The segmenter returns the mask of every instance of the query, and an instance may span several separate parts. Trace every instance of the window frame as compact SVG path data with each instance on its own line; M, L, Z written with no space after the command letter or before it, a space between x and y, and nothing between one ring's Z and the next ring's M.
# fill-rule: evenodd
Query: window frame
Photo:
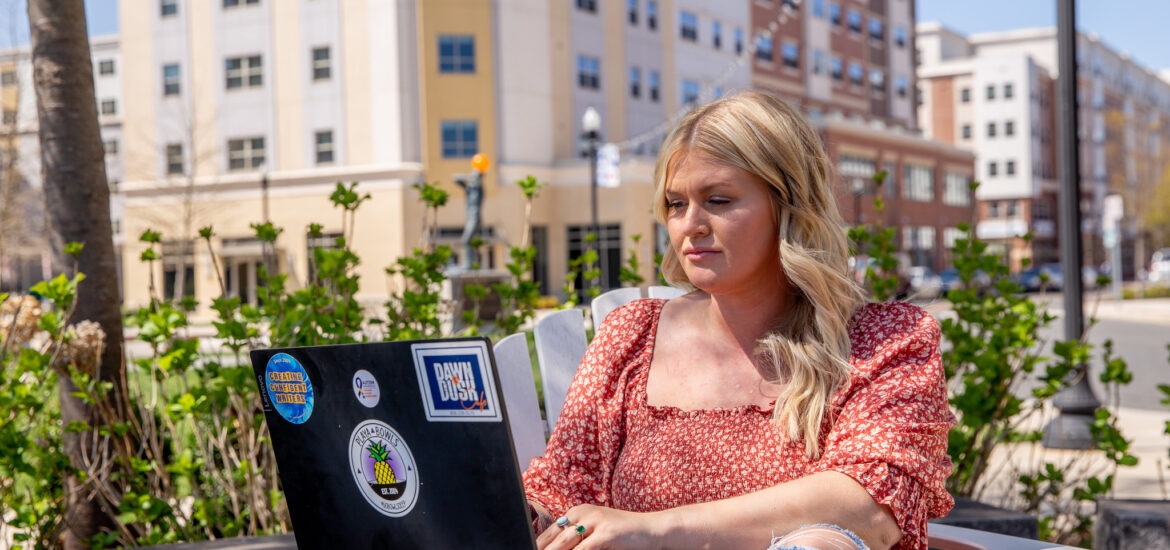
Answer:
M577 59L577 82L578 88L600 90L600 81L601 75L600 62L600 58L583 54L578 54Z
M332 53L329 45L310 48L310 58L311 80L315 82L332 80ZM324 56L318 56L323 52Z
M239 90L251 88L263 87L264 76L263 65L263 57L259 54L245 55L225 58L225 90Z
M441 157L445 159L470 158L479 151L478 130L478 119L448 119L440 121L440 143ZM449 141L448 136L449 132L454 139ZM469 140L467 132L472 133Z
M476 70L476 51L475 36L468 34L442 34L437 38L439 73L444 74L474 74Z
M180 175L184 175L185 171L185 162L182 143L169 143L165 145L164 160L164 171L167 176Z
M229 139L227 145L227 171L232 172L237 172L249 170L254 170L264 167L266 163L266 140L262 135Z
M336 161L334 134L332 129L318 130L314 132L314 155L315 165L323 165L334 164ZM322 140L323 137L328 137L327 141ZM322 157L327 156L327 158Z
M162 66L163 97L180 96L182 92L181 81L182 83L181 67L179 63L167 63ZM174 73L169 75L169 69L173 69Z
M685 10L679 10L679 36L681 40L692 42L698 42L698 30L699 18L696 13Z
M104 59L99 61L98 65L99 69L98 72L99 76L103 76L112 75L116 73L115 61L112 59Z

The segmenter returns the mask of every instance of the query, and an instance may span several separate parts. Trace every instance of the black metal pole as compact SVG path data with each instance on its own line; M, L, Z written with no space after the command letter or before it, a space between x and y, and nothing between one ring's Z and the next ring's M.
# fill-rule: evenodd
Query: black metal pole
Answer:
M589 131L586 136L589 159L590 181L591 219L590 232L593 236L592 248L595 252L597 264L601 265L601 254L598 211L598 195L597 162L599 143L599 133L595 131ZM601 287L600 277L593 283Z
M1066 340L1080 340L1083 334L1082 246L1081 231L1078 116L1078 78L1076 52L1077 33L1076 28L1075 0L1058 0L1057 21L1058 68L1057 101L1059 107L1057 137L1061 184L1059 188L1059 221L1061 264L1063 273L1064 335ZM1054 396L1053 403L1059 413L1044 429L1042 443L1048 448L1075 449L1087 449L1095 447L1090 427L1094 419L1093 413L1100 405L1088 382L1088 364L1077 365L1072 374L1075 383Z

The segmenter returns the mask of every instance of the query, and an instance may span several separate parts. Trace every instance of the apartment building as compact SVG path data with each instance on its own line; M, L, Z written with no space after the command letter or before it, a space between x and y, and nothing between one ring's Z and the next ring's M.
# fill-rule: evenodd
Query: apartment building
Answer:
M851 223L877 223L898 228L898 244L913 264L940 269L950 264L949 250L959 234L957 226L974 218L969 184L973 177L972 155L965 150L920 136L915 104L914 39L914 3L910 0L863 1L859 0L756 0L751 2L752 86L767 90L802 106L821 133L836 167L839 181L837 196L843 214ZM871 181L878 171L888 175L881 187ZM886 209L879 215L873 204L880 196Z
M1056 261L1058 250L1056 131L1057 102L1055 96L1057 73L1056 31L1053 27L963 36L935 22L918 25L919 79L923 91L919 117L925 134L977 153L976 172L981 185L977 193L979 219L977 232L1018 268L1025 257L1035 263ZM1106 262L1101 218L1106 195L1121 194L1125 209L1121 231L1123 277L1133 278L1154 242L1143 224L1155 189L1170 168L1170 158L1162 154L1170 137L1170 84L1092 35L1079 34L1077 41L1081 208L1085 262L1091 266Z
M24 290L62 270L65 266L54 266L44 238L45 214L41 190L42 183L39 127L30 50L27 45L0 51L0 218L0 291ZM120 141L122 124L121 65L118 36L92 37L90 45L100 130L106 149L106 174L112 190L116 190L122 176ZM116 249L122 241L120 201L111 193L111 211Z
M914 98L912 2L739 1L714 3L695 0L514 0L499 2L369 0L361 3L254 0L124 0L120 13L123 104L121 193L127 235L137 236L148 228L163 232L162 257L153 274L137 260L145 244L125 242L125 294L131 307L155 296L191 295L205 307L220 291L221 276L226 292L254 301L266 251L249 226L265 220L285 229L276 242L277 263L294 288L308 280L310 249L328 241L309 238L307 224L322 223L327 237L340 233L340 216L326 198L337 181L354 182L371 198L358 210L353 246L362 253L360 299L379 302L396 283L383 270L422 241L423 212L414 183L435 181L452 195L438 214L438 239L457 245L465 220L464 195L454 179L471 171L470 157L480 151L492 159L484 181L481 234L487 244L481 267L499 270L524 229L524 200L514 181L532 175L545 184L534 204L529 240L538 250L534 276L545 294L559 294L571 261L584 252L592 218L590 165L584 157L582 116L590 107L600 113L600 138L620 151L620 185L596 189L603 287L617 287L620 268L632 250L646 267L665 242L651 215L652 173L657 150L670 125L694 105L748 87L771 90L802 106L822 129L840 173L842 206L847 218L874 222L873 193L889 193L883 224L909 227L900 237L918 263L939 267L948 261L941 252L958 222L970 219L966 183L972 177L971 154L918 136ZM211 225L216 233L211 246L222 261L218 274L205 249L188 244L198 228ZM880 169L892 174L880 191L868 179ZM771 60L761 53L771 37ZM841 57L841 77L830 70Z

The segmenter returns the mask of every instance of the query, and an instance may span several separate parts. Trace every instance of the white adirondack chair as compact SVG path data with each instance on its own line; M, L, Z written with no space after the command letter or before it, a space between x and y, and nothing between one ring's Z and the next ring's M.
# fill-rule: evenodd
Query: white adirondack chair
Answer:
M555 425L565 400L570 383L584 355L587 345L583 314L581 310L575 308L555 312L539 320L534 326L534 335L542 383L547 425L550 433Z
M606 292L593 299L591 306L593 328L595 333L601 325L607 315L618 307L641 297L641 290L636 287L623 287Z
M649 298L659 298L670 299L687 293L684 290L670 286L655 285L655 286L648 286L646 296Z
M546 438L546 425L541 417L536 392L529 351L525 333L517 333L506 337L494 345L494 353L498 369L503 397L508 416L518 463L525 470L533 458L544 453Z

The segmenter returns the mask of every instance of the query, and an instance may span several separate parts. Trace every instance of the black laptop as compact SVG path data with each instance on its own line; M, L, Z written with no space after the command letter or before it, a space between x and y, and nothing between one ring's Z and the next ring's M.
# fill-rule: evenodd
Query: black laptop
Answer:
M471 338L255 350L251 355L298 548L490 549L530 549L535 547L492 349L487 339Z

